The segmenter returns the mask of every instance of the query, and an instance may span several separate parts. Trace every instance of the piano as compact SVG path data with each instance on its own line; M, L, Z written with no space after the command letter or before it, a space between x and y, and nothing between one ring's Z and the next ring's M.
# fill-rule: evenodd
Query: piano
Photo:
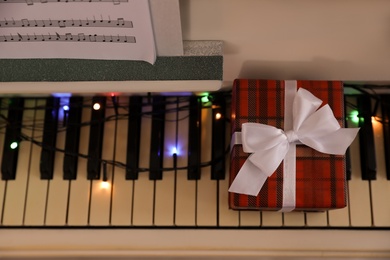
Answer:
M221 92L226 102L226 106L213 103L213 93L210 97L145 95L123 96L108 95L99 97L83 96L79 106L69 104L71 98L66 96L56 97L60 105L54 106L53 97L20 97L24 106L12 109L22 112L21 137L13 149L4 146L10 120L10 106L16 99L10 96L2 97L0 111L3 129L0 133L0 158L10 158L3 155L10 150L18 150L14 179L3 174L0 183L0 259L23 259L31 257L45 257L67 259L82 257L89 259L156 258L182 258L207 257L211 258L280 259L284 257L337 259L343 257L355 257L361 259L390 259L390 181L386 173L385 145L383 128L387 122L380 109L372 121L376 168L375 178L364 180L362 174L359 136L350 147L351 174L348 183L348 206L343 209L320 212L298 212L286 213L230 210L228 206L229 164L228 145L230 141L229 108L229 92ZM73 109L81 110L78 151L66 151ZM358 106L358 96L346 96L347 127L358 127L359 121L353 112ZM45 149L54 153L52 176L42 178L41 165L42 153ZM54 115L58 115L55 134L55 147L46 146L43 142L49 132L45 127ZM75 177L64 177L63 165L65 154L77 159ZM90 141L101 142L101 150L97 154L98 159L90 154ZM225 165L225 174L215 176L212 165L222 161ZM213 127L225 126L225 142L214 142L219 136ZM92 158L100 172L91 175L88 166ZM105 109L99 120L92 116L100 109ZM100 123L101 130L97 130L95 122ZM101 138L97 135L96 131L101 131ZM201 163L192 165L193 160ZM10 162L2 160L2 165ZM213 154L218 149L220 154ZM100 108L95 107L100 102Z

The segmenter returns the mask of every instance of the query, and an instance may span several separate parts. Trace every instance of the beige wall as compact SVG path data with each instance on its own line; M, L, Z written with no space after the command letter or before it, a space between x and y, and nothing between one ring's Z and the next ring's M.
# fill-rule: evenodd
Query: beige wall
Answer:
M224 40L224 85L229 86L234 78L241 77L279 79L335 79L347 81L390 81L390 1L383 0L204 0L180 0L183 40Z

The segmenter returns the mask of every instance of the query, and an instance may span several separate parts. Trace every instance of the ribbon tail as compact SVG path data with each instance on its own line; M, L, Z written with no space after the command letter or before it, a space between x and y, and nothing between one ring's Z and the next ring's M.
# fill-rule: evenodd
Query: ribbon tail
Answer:
M261 172L250 160L246 160L246 161L243 165L229 188L229 192L244 194L253 196L257 196L268 177L265 173Z

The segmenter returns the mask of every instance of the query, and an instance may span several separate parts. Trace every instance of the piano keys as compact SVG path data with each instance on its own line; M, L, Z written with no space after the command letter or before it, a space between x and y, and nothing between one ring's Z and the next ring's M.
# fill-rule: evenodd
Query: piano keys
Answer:
M64 118L59 118L53 174L53 179L41 180L39 168L40 153L43 148L36 145L42 140L47 98L25 98L24 103L22 134L35 139L36 143L25 141L20 143L15 180L1 180L0 186L1 227L89 227L93 226L116 227L186 227L190 228L203 227L224 228L228 227L245 228L288 228L292 227L307 228L390 228L390 209L386 199L390 197L390 182L386 177L382 124L377 121L372 121L377 163L377 180L363 180L360 173L359 137L351 146L352 174L348 182L349 199L348 208L324 212L297 212L289 213L246 211L233 211L228 209L227 192L229 182L228 178L212 178L212 133L216 118L212 106L203 106L200 110L201 169L199 178L188 177L189 128L195 125L190 118L191 97L165 97L163 101L159 98L160 105L159 110L164 110L163 133L163 148L158 151L163 154L162 166L163 172L161 178L149 179L151 138L153 129L153 102L154 96L137 98L139 103L133 112L131 104L135 99L119 95L115 103L107 99L105 110L101 160L106 161L107 185L102 187L102 179L88 179L87 172L88 150L91 130L92 98L83 98L80 111L80 131L78 149L77 178L63 178L64 149L67 137L65 129L61 128ZM137 178L127 178L126 168L128 149L139 149L138 155ZM133 126L140 129L139 148L127 144L128 134ZM2 99L1 115L7 115L7 99ZM224 136L226 145L230 140L229 125L225 123L226 131ZM356 104L356 97L347 97L349 102ZM4 131L0 136L0 145L4 145ZM225 171L229 171L229 160L225 159ZM355 127L356 123L348 120L348 125ZM136 113L138 120L129 115ZM347 106L347 113L351 113L351 108ZM176 169L173 153L176 153Z

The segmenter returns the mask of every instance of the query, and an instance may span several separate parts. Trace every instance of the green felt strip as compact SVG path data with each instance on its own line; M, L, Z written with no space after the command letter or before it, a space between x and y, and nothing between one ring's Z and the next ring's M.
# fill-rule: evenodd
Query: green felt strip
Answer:
M0 60L0 82L23 82L46 81L117 81L140 80L222 80L222 70L223 56L181 56L177 57L158 57L154 65L141 61L95 60L65 59L6 59Z

